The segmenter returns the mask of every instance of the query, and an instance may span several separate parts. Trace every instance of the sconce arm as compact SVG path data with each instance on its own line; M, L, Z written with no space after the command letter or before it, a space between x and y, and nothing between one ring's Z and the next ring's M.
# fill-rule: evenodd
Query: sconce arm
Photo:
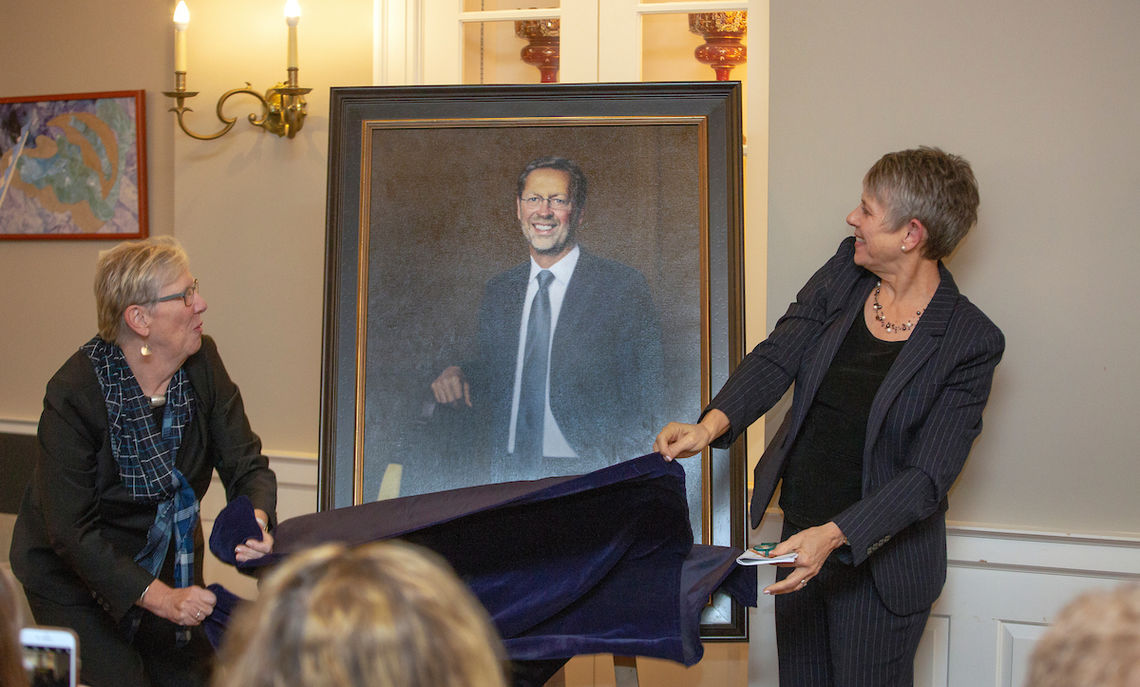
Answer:
M292 138L301 129L306 113L306 102L303 96L312 89L292 87L279 83L263 95L252 89L248 81L244 87L229 90L220 97L216 106L216 115L223 125L221 129L211 134L199 134L189 129L184 120L185 113L192 110L184 102L198 93L183 90L167 91L163 94L175 99L176 105L169 110L176 114L178 124L184 133L197 140L214 140L228 133L236 123L236 118L226 116L223 111L226 100L236 95L247 95L256 99L261 107L261 114L251 113L247 117L251 124L277 135Z

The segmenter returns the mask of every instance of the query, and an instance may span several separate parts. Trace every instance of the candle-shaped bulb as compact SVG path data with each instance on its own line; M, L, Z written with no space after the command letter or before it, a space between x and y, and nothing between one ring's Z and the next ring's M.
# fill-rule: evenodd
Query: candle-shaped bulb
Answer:
M288 26L287 69L298 69L297 44L297 26L301 13L299 4L297 0L287 0L284 10L285 19Z
M190 18L189 10L184 0L180 0L175 10L173 17L173 21L175 25L175 54L174 59L175 67L175 71L185 73L187 69L186 31Z
M186 29L190 19L190 14L187 6L185 0L179 0L173 15L173 21L178 29L182 30Z
M287 0L284 9L284 13L288 26L296 26L299 20L301 12L298 0Z

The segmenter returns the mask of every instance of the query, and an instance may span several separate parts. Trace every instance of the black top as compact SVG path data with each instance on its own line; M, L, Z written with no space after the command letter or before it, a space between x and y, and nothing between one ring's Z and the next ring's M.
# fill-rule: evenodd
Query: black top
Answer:
M857 316L825 375L818 392L806 416L802 430L789 455L782 482L780 504L787 521L799 527L811 527L824 524L862 497L862 470L867 421L874 396L905 341L883 341L873 336L866 326L865 317Z

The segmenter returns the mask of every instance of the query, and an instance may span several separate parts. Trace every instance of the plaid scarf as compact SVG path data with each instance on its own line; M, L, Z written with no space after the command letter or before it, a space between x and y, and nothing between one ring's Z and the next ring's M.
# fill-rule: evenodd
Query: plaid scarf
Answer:
M180 368L169 383L161 428L156 423L153 409L130 369L121 348L96 336L81 348L92 361L106 405L111 447L123 483L135 501L157 504L155 521L148 530L146 546L135 557L136 562L157 578L173 535L175 543L174 580L176 588L191 586L193 579L194 554L193 529L198 519L199 505L193 490L175 463L183 432L193 418L195 395L186 372ZM189 638L189 628L179 628L177 643L184 644ZM136 613L128 633L133 636L140 619Z

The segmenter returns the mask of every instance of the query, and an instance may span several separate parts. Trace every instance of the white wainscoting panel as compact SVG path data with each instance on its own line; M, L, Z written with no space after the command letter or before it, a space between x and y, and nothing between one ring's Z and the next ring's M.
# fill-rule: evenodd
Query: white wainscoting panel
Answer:
M1111 588L1124 582L1140 580L1140 537L1077 535L961 525L951 525L948 534L949 561L947 583L931 614L915 663L915 687L1022 687L1030 654L1035 643L1064 604L1085 591ZM778 687L778 672L773 621L773 599L760 594L759 607L750 612L749 686L755 687ZM751 543L777 540L782 522L778 509L768 512L760 528L752 533ZM761 570L760 589L771 582L775 573Z
M1023 623L999 621L1000 634L998 647L999 665L998 680L999 684L1017 687L1024 685L1030 656L1037 640L1048 630L1048 624Z
M1140 537L1130 534L1100 536L1043 532L952 524L948 533L949 568L946 586L934 607L915 662L916 687L1022 687L1032 647L1064 604L1085 591L1110 588L1126 581L1140 581ZM278 513L280 520L315 512L318 497L317 486L318 461L315 453L266 451L279 482ZM760 594L758 608L750 610L749 685L753 687L778 687L773 598ZM205 562L206 582L219 582L243 598L255 598L257 589L255 581L209 555ZM213 484L202 504L203 527L206 538L226 499L221 484ZM782 520L778 508L768 512L760 528L751 533L750 542L778 541ZM0 418L0 431L17 434L35 434L36 421L19 418ZM774 581L774 569L760 568L760 589ZM0 521L0 535L10 536L12 516Z

